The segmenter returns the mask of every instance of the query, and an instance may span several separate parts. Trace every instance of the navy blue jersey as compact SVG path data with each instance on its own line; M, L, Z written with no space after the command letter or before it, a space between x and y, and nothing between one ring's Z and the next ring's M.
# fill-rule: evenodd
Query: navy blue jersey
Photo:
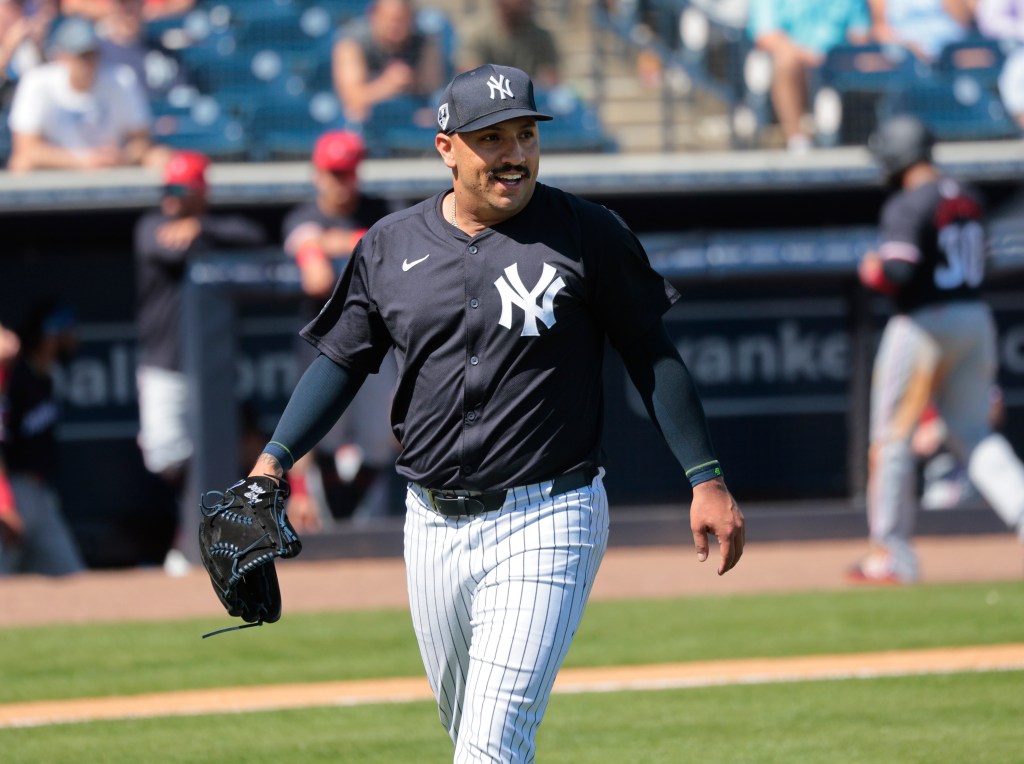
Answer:
M602 360L605 337L620 348L652 328L679 295L650 265L642 246L625 224L608 209L539 183L523 212L471 238L444 220L440 209L445 192L377 222L361 241L322 313L303 330L303 336L335 362L354 370L375 372L388 349L394 345L400 373L391 416L395 435L404 448L396 466L400 474L426 487L489 490L538 482L581 467L599 465L602 424Z
M242 216L211 214L201 216L201 232L185 250L168 248L159 242L157 234L162 225L176 220L159 211L152 211L140 217L134 232L137 299L137 322L140 364L180 371L181 363L180 324L185 273L190 259L224 249L262 245L265 241L265 233L259 224Z
M51 376L39 373L26 358L20 358L14 366L7 384L6 403L0 407L4 420L0 433L4 437L0 444L7 469L12 473L28 474L47 482L52 482L57 479L58 453L56 430L60 409Z
M978 298L983 279L986 252L982 205L978 196L971 188L951 179L944 179L897 193L883 207L881 224L882 244L879 249L887 277L899 287L893 298L897 311L906 312L925 305L941 302Z

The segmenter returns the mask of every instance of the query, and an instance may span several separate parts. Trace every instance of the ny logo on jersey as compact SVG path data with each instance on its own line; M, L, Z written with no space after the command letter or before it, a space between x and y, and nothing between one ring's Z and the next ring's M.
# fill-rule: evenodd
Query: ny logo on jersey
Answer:
M511 82L503 75L499 74L497 80L492 74L487 82L490 92L490 99L494 100L496 95L500 96L501 100L505 100L506 96L509 98L514 98L511 88Z
M541 278L532 289L526 289L518 273L517 264L513 264L504 270L504 276L498 278L494 283L502 300L502 308L499 324L508 330L512 328L513 304L524 311L524 323L520 336L539 336L538 319L549 329L556 323L553 306L554 298L565 285L562 277L557 277L555 268L544 262ZM543 292L543 296L540 306L537 301Z

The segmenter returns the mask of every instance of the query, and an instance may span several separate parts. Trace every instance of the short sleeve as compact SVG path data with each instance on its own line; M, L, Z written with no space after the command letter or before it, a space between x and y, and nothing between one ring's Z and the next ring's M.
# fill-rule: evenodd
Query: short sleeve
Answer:
M749 7L748 32L750 39L756 42L758 38L764 34L778 30L780 26L780 20L778 16L775 0L752 0Z
M370 295L368 258L372 253L374 237L368 233L359 243L345 267L332 295L317 317L302 330L300 335L333 361L353 371L376 373L392 342Z
M45 99L41 97L41 90L44 86L44 70L38 69L27 72L19 81L16 87L8 120L10 131L30 135L40 135L43 131L45 116Z
M680 297L678 291L654 270L643 247L635 235L618 215L602 207L596 207L593 224L587 224L586 229L592 233L584 248L584 252L588 292L598 318L613 345L618 347L645 334Z

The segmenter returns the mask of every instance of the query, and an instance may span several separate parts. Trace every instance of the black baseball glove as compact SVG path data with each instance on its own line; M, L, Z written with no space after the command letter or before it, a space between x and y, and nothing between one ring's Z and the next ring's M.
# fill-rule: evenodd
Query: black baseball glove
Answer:
M212 491L205 493L200 500L199 544L202 562L210 576L213 587L230 616L241 617L250 626L279 620L281 613L281 599L274 559L296 557L301 551L301 543L285 514L285 501L289 494L289 484L283 479L278 482L269 477L250 477L238 481L224 492Z

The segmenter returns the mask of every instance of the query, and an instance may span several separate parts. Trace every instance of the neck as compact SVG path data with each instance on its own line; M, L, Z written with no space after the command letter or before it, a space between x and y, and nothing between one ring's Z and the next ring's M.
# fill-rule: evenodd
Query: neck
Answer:
M922 162L912 166L905 172L903 180L903 187L906 189L912 189L934 181L940 176L938 169L930 163Z

